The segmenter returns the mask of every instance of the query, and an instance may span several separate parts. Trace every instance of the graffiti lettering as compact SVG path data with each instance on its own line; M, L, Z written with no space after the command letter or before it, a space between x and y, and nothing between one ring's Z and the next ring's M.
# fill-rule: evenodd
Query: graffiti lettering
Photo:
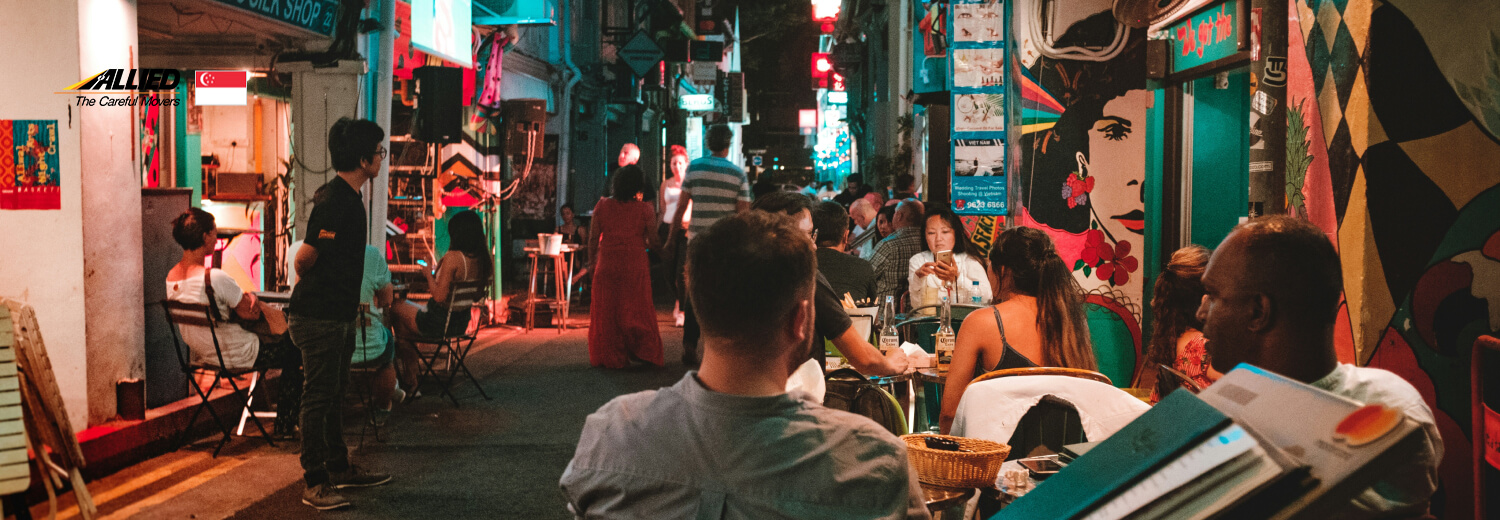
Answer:
M1215 43L1221 42L1231 37L1233 31L1232 20L1232 16L1225 13L1224 7L1222 5L1215 21L1216 35L1214 39Z
M1182 56L1187 56L1193 52L1196 48L1196 37L1193 30L1190 26L1178 27L1177 39L1182 42L1182 47L1181 52Z
M1198 57L1202 57L1206 48L1212 43L1213 31L1214 25L1209 22L1210 21L1206 19L1199 23L1197 33L1198 41L1196 51Z

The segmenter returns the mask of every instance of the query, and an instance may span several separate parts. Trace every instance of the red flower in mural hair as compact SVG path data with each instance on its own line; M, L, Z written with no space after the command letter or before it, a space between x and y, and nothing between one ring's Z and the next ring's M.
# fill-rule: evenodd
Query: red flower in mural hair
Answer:
M1130 255L1133 245L1128 241L1120 241L1111 246L1106 240L1105 234L1100 230L1092 229L1085 232L1087 242L1085 248L1081 252L1081 259L1087 266L1097 266L1096 276L1101 280L1116 286L1126 285L1130 279L1130 274L1139 268L1138 260Z

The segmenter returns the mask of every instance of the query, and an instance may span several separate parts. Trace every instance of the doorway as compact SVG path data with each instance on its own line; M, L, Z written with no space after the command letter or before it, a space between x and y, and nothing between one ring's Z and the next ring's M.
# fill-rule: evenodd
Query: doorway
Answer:
M1249 216L1249 72L1246 66L1186 81L1181 86L1180 147L1180 204L1177 244L1167 244L1174 249L1189 244L1197 244L1212 248L1217 246L1233 227Z

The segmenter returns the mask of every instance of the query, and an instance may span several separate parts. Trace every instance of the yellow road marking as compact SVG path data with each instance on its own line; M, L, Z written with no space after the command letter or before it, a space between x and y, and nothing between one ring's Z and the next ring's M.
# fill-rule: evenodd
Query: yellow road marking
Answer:
M208 459L208 454L200 452L177 460L147 473L136 477L102 492L93 494L95 505L98 506L147 486L188 467ZM69 518L78 516L78 509L76 504L59 512L58 518Z
M128 518L139 513L146 508L168 501L217 477L248 462L250 458L241 458L239 459L231 459L222 464L210 468L190 478L168 488L102 517L103 518Z

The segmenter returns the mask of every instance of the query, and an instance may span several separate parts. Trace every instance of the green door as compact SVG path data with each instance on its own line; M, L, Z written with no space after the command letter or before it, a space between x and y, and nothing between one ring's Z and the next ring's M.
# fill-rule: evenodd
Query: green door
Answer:
M1248 214L1249 85L1247 69L1241 68L1227 72L1227 85L1216 75L1191 81L1187 86L1184 118L1189 124L1185 134L1192 139L1185 148L1184 169L1185 182L1191 185L1183 192L1191 195L1184 200L1184 214L1192 216L1184 235L1193 243L1215 248L1236 224Z

